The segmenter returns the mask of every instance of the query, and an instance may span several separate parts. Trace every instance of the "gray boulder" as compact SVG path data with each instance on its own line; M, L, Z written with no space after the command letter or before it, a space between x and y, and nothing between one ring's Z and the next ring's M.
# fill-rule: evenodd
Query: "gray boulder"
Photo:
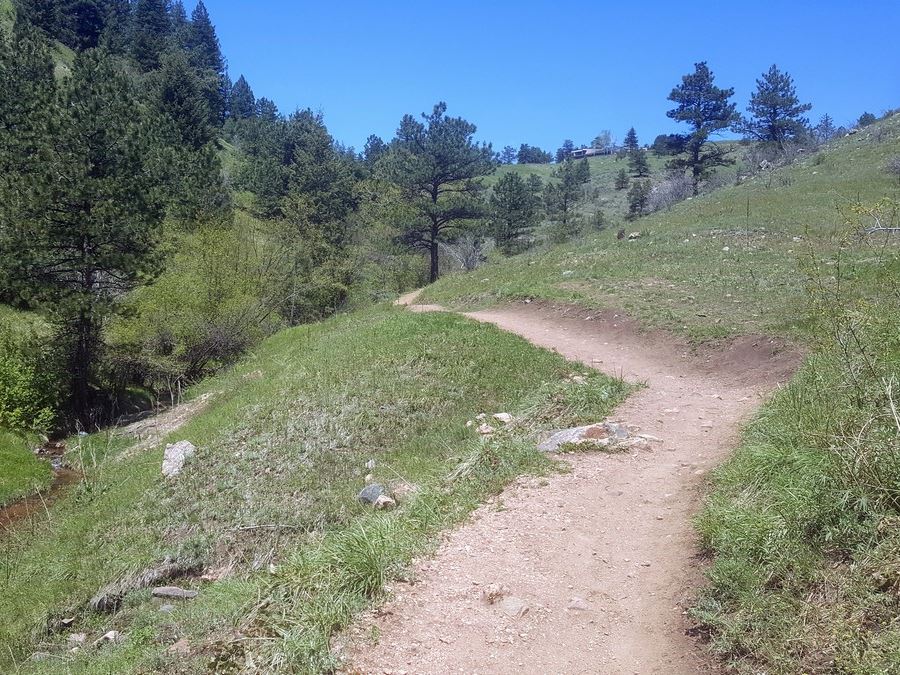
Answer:
M377 483L372 483L361 490L358 496L358 500L362 503L368 505L372 505L376 503L379 498L385 494L385 490L383 486Z
M174 444L168 444L165 449L162 470L163 475L167 477L173 477L178 475L182 470L187 459L193 455L196 451L196 447L188 441L181 441Z

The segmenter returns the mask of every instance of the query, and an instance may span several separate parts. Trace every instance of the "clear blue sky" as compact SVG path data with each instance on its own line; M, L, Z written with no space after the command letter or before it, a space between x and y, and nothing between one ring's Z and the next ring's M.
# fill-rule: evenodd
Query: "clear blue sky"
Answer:
M446 100L451 114L463 116L478 125L478 137L500 147L528 142L553 150L566 138L586 144L602 129L610 129L619 141L633 124L642 142L677 129L665 115L669 90L700 60L707 60L721 86L733 86L742 111L759 75L774 62L793 76L801 99L813 103L812 119L828 111L839 124L855 120L863 110L877 113L900 105L900 0L850 2L789 0L748 2L585 1L377 1L205 0L219 35L232 77L245 74L256 95L272 98L283 113L307 107L322 111L332 136L359 149L371 132L389 140L403 114L428 111L436 101Z

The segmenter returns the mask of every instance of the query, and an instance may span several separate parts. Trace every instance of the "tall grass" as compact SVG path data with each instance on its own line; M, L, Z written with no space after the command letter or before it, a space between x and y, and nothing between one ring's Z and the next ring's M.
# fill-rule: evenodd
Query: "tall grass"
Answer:
M876 216L883 220L896 214L896 204L884 202L874 207L850 209L843 243L831 258L812 260L807 267L809 303L816 327L813 353L798 376L768 404L746 433L744 443L733 459L715 473L715 488L698 523L704 542L715 558L710 573L711 585L694 612L710 631L713 649L741 672L799 673L900 673L900 375L900 258L895 249L883 247L883 235L862 234ZM862 248L865 264L847 253Z

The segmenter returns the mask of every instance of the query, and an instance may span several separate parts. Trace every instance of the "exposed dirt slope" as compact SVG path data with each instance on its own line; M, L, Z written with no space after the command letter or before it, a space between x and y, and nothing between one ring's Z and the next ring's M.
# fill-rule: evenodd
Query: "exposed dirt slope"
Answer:
M793 371L799 355L763 338L747 338L724 349L695 355L668 336L640 333L633 324L614 315L592 316L550 307L525 305L470 314L590 366L647 385L620 408L616 418L660 439L650 450L621 454L596 453L567 455L573 471L546 479L523 479L476 512L469 523L448 534L435 557L417 564L414 583L395 585L393 599L357 625L348 654L349 672L374 673L689 673L708 672L711 667L689 635L684 609L703 580L691 519L698 509L704 475L733 449L741 425L775 386ZM503 585L505 600L488 605L482 591L491 584ZM518 600L528 609L515 617ZM414 295L402 298L401 303L414 303Z

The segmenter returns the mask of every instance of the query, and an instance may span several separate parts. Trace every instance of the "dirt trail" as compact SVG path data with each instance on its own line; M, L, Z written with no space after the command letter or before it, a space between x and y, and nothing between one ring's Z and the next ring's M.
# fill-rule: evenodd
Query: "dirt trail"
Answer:
M663 440L648 451L621 455L589 454L568 456L573 471L544 480L522 479L475 513L469 522L448 534L435 556L415 566L415 584L395 584L393 599L358 623L347 655L351 673L637 673L694 674L713 670L687 631L685 609L703 580L691 519L700 507L704 475L734 449L741 423L756 410L765 396L794 370L800 357L763 338L745 338L722 350L696 355L667 335L643 333L622 317L527 305L470 314L582 363L648 386L632 395L613 416ZM508 595L524 601L529 610L521 617L510 616L500 603L489 605L480 598L488 584L503 584ZM402 303L414 303L414 295L400 299ZM380 635L376 646L369 637Z

